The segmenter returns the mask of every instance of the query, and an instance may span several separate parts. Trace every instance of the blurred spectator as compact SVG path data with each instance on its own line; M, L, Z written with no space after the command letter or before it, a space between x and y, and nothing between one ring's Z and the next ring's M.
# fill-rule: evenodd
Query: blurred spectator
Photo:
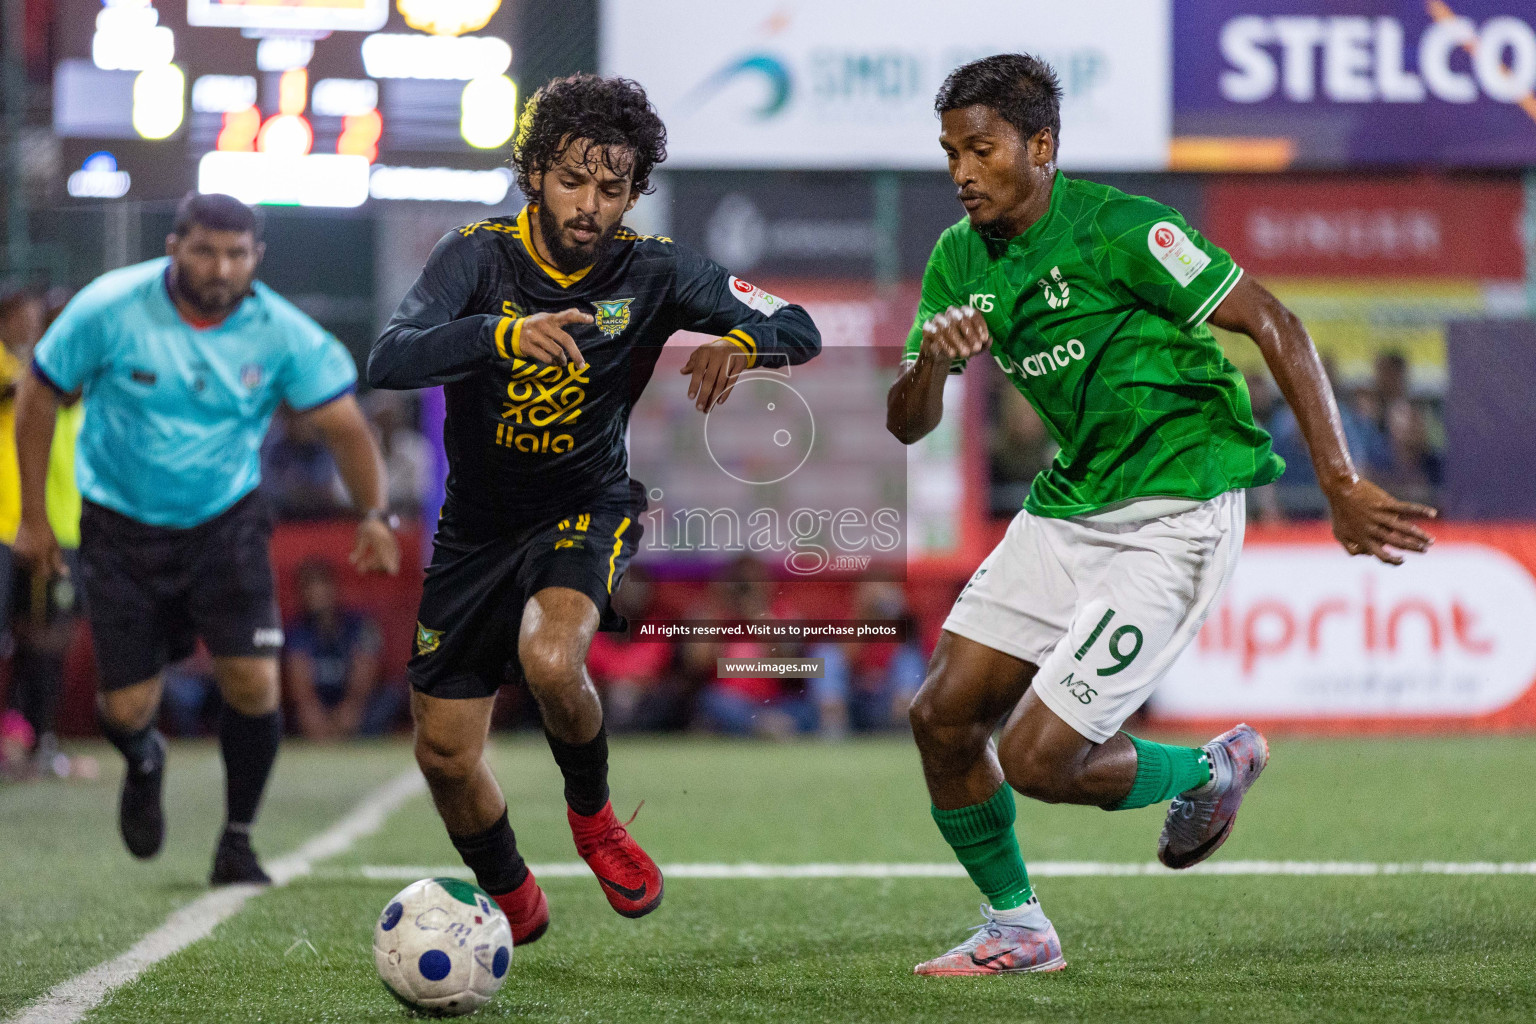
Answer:
M15 397L17 388L30 358L31 350L42 334L45 312L41 293L23 286L0 286L0 657L9 656L11 644L9 631L12 560L10 549L20 522L20 489L14 432Z
M403 687L381 684L380 635L377 624L360 612L340 606L334 573L329 563L311 559L301 564L297 571L301 612L285 625L284 675L298 730L307 739L321 741L387 733L406 704Z
M1288 468L1275 488L1287 515L1306 518L1326 516L1328 510L1307 446L1294 412L1284 402L1276 402L1273 414L1265 425L1273 437L1275 452L1285 459ZM1385 437L1372 420L1361 412L1358 392L1335 395L1345 436L1358 471L1374 481L1390 483L1395 479L1393 455ZM1331 358L1323 357L1324 372L1338 391L1338 372Z
M1283 398L1273 380L1267 372L1259 371L1244 374L1245 382L1249 392L1250 402L1255 421L1261 425L1270 422L1272 418L1284 404Z
M1278 410L1284 407L1283 399L1271 377L1266 372L1249 372L1244 374L1255 422L1268 428ZM1248 493L1248 516L1250 521L1265 522L1280 522L1286 518L1279 496L1279 489L1275 483L1251 489Z
M350 508L344 486L329 451L311 418L295 416L290 409L283 408L275 418L263 453L262 468L262 489L267 495L278 518L295 520L318 519L346 514Z
M183 738L210 735L216 732L221 706L221 699L215 679L212 657L200 641L193 654L166 668L163 673L162 727L172 735Z
M630 635L600 632L594 637L586 662L604 702L604 722L611 732L676 730L686 726L691 694L681 674L673 671L674 646L670 641L638 642L632 639L634 622L650 615L653 587L642 567L631 565L614 599L615 607L632 622Z
M908 638L904 643L882 642L816 645L808 655L825 659L826 673L821 679L811 680L811 692L817 704L822 734L832 739L851 731L870 732L907 727L907 710L924 678L927 660L917 636L918 628L901 586L893 583L862 583L855 589L853 617L860 620L903 620Z
M32 348L41 337L48 319L48 304L45 295L41 290L25 285L0 286L0 338L13 355L23 359L29 357Z
M805 681L774 678L716 678L717 658L799 657L804 653L801 644L771 644L754 641L682 645L686 662L695 678L707 679L699 698L700 725L728 735L787 739L795 734L815 732L820 724L817 705L808 692ZM763 564L747 555L731 563L724 580L710 584L706 606L691 613L690 618L736 621L794 619L799 617L784 599L775 600L774 587Z
M1444 447L1444 430L1432 402L1414 399L1410 391L1408 362L1400 352L1390 351L1378 354L1374 366L1374 395L1377 426L1389 441L1396 472L1394 481L1402 497L1420 501L1428 500L1443 478L1442 454Z
M430 444L422 433L415 428L415 405L413 397L403 392L376 390L367 395L363 403L365 411L376 432L388 475L389 501L391 509L403 516L416 516L420 514L423 501L432 484L433 458Z
M73 771L70 758L60 751L54 726L62 687L65 656L74 633L78 611L76 587L71 577L36 578L17 564L0 570L0 633L9 636L3 647L11 653L11 686L7 704L27 721L33 772L68 777ZM55 301L47 304L41 292L23 291L0 300L0 333L10 365L0 372L9 383L4 403L0 461L0 539L8 545L14 538L19 519L19 481L16 477L12 388L28 362L32 348L67 300L68 293L49 293ZM67 564L73 570L78 547L81 500L74 473L75 442L83 419L83 406L77 401L66 401L59 409L46 480L47 513Z

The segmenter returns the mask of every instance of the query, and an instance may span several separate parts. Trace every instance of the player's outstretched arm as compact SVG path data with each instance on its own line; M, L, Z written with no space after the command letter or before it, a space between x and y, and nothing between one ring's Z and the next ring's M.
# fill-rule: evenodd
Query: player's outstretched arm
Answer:
M1334 535L1350 555L1368 554L1390 564L1402 564L1402 556L1391 549L1423 553L1433 540L1414 520L1435 518L1434 508L1398 500L1358 474L1349 453L1333 392L1311 338L1300 320L1251 277L1244 277L1213 313L1209 322L1224 329L1246 334L1256 342L1286 401L1294 411L1314 463L1318 479L1330 506Z
M688 396L704 413L726 400L732 383L740 371L761 365L778 366L803 364L821 351L821 334L806 310L729 274L725 268L683 246L668 242L665 250L673 261L674 274L670 300L678 312L677 328L716 336L714 341L694 349L680 373L689 377Z
M991 342L989 330L981 314L969 305L944 309L923 325L921 347L916 358L891 387L888 393L887 430L904 444L910 445L930 433L942 419L944 385L954 360L964 360L988 348Z
M503 357L515 317L486 314L461 315L469 307L479 282L479 267L474 240L452 230L439 241L419 276L372 347L365 372L370 387L389 389L418 389L457 381Z
M397 574L399 567L399 552L397 543L386 516L387 502L386 475L383 460L365 419L353 395L347 394L300 415L310 420L323 436L356 508L363 514L350 560L359 572Z
M14 556L24 564L49 576L68 575L55 534L48 519L46 505L46 479L59 402L58 394L33 373L23 374L17 394L15 414L15 435L18 457L21 497L21 517L13 547Z
M768 317L752 317L752 312L729 308L733 302L726 306L721 316L706 319L703 326L713 330L723 330L732 323L737 323L725 335L693 350L679 373L690 377L688 395L699 411L706 412L726 401L736 377L743 371L762 364L763 357L768 357L770 365L799 365L815 357L822 350L819 330L803 308L792 304L781 305Z

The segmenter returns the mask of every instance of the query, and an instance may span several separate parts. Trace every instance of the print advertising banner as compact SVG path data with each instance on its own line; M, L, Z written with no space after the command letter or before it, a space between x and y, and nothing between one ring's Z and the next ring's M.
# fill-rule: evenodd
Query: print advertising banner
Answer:
M1230 584L1194 642L1157 689L1148 709L1163 723L1206 724L1239 720L1344 729L1529 728L1536 724L1536 600L1536 529L1525 527L1473 527L1438 524L1436 546L1399 567L1344 555L1322 527L1253 531Z
M1173 28L1174 165L1193 169L1315 167L1402 164L1478 167L1514 166L1536 162L1536 7L1525 0L1177 0Z

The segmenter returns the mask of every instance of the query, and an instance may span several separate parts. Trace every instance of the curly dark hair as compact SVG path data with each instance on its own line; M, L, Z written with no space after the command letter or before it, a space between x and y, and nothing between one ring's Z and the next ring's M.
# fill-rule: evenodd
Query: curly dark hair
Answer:
M647 194L655 190L649 181L652 170L666 159L666 129L642 87L633 80L582 73L553 80L536 91L526 102L512 145L511 164L516 173L519 190L532 197L531 176L553 167L575 140L589 140L596 147L605 147L603 161L607 168L617 174L631 173L634 191ZM626 161L626 154L632 154L632 165Z
M935 100L935 112L941 116L947 111L978 105L989 107L1015 127L1026 142L1045 127L1051 130L1053 143L1059 148L1061 88L1056 72L1049 64L1035 57L1021 54L999 54L974 61L956 68L942 83Z

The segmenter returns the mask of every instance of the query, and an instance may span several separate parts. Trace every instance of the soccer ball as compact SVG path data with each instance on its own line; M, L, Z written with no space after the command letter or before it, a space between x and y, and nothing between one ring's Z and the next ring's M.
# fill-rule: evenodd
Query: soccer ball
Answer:
M468 1015L489 1001L503 984L510 963L513 941L508 920L486 892L468 882L451 878L433 878L416 881L392 898L383 910L374 932L374 953L378 973L388 991L413 1010L436 1016Z

